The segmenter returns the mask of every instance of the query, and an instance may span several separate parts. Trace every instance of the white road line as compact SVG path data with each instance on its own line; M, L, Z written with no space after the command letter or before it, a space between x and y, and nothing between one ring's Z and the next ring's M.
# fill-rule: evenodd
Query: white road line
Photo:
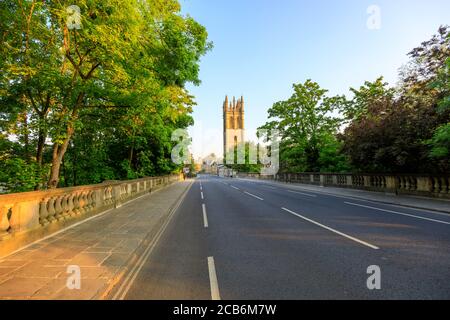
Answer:
M353 237L341 232L312 220L301 215L288 209L284 208L281 209L293 215L305 220L325 229L342 236L349 239L366 246L371 248L377 250L380 248L371 244Z
M355 206L371 209L381 211L395 214L399 215L406 216L414 218L419 219L430 221L438 223L450 225L450 222L423 217L410 214L403 213L395 211L379 208L368 206L357 204L349 202L345 202L345 204Z
M378 204L397 208L401 208L407 210L411 210L415 211L431 213L432 214L444 216L448 216L448 213L441 212L432 210L433 209L419 208L411 207L399 204L386 203L374 200L369 200L357 197L347 196L338 195L327 192L315 190L310 190L305 188L299 187L300 189L308 192L315 193L318 195L322 195L327 196L338 198L363 202L369 203L373 204L378 205ZM282 189L288 190L286 186L282 185L279 187ZM353 190L354 191L358 192L362 192L365 190L357 190ZM263 184L265 183L260 183Z
M204 195L202 191L201 193L201 199L203 200L204 199Z
M244 193L248 195L253 197L262 201L264 201L264 199L255 195L245 191Z
M207 228L208 228L208 221L207 217L206 208L205 204L202 204L203 215L204 227Z
M208 264L209 276L210 282L211 296L212 300L221 300L219 290L218 283L215 266L214 259L213 257L209 257L207 258Z
M287 190L287 192L291 193L298 194L311 197L317 197L317 195L309 194L301 192L291 190Z
M428 209L421 209L414 207L410 207L403 205L398 205L380 202L371 201L367 200L360 200L354 199L358 201L370 203L376 205L383 205L396 208L404 209L408 210L415 211L437 215L448 217L449 215L449 213L447 213L435 211Z
M230 185L233 189L240 190L239 188L232 185Z

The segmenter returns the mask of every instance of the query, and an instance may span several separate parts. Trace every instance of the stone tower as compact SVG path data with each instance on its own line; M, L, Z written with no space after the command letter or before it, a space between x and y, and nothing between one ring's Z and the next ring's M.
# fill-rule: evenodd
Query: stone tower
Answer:
M228 96L226 96L223 104L223 108L224 132L224 159L234 159L234 155L231 157L226 158L229 153L234 151L234 147L244 141L244 98L242 97L236 101L234 96L232 101L228 101Z

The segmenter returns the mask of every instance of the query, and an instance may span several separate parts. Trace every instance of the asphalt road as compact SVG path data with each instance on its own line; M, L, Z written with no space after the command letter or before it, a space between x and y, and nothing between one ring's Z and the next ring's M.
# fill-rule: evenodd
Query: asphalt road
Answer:
M305 190L291 186L282 186L264 182L201 176L195 181L147 260L143 262L140 271L125 294L125 299L340 299L450 299L450 215L335 196ZM381 288L370 290L367 285L369 266L379 266Z

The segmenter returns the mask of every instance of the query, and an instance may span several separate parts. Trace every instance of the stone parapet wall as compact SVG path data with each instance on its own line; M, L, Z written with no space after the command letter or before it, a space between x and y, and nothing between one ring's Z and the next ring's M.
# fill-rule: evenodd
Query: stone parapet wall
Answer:
M442 198L450 199L450 175L437 175L393 174L349 174L317 173L284 173L273 176L263 176L257 173L239 173L237 177L267 180L272 180L290 183L310 184L324 186L348 188L397 194L414 195L429 197Z
M140 196L157 190L183 179L181 174L156 177L152 177L126 181L114 181L93 185L48 190L0 195L0 257L16 250L30 243L60 230L75 223L113 208L116 208Z

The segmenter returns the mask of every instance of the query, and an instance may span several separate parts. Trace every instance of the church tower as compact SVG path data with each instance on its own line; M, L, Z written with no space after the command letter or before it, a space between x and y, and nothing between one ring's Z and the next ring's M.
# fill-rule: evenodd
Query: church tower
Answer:
M224 160L228 163L233 162L234 158L234 151L236 146L245 141L244 130L244 98L242 97L236 101L235 96L230 102L227 95L223 104L223 108L224 132Z

